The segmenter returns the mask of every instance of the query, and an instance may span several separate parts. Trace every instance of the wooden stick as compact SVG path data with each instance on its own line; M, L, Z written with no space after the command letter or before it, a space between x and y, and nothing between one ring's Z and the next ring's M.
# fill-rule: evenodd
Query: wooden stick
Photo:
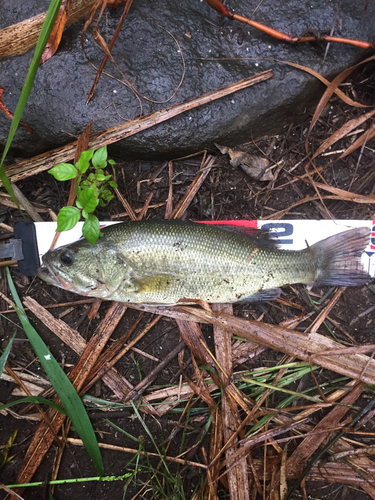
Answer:
M19 204L23 206L24 209L28 214L34 222L43 222L43 219L28 200L23 194L19 188L14 184L12 184L12 187L15 195Z

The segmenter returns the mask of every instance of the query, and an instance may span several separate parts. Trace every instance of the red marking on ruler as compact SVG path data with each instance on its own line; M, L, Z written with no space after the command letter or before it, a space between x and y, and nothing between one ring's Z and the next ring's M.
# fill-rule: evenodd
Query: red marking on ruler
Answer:
M258 228L258 221L256 220L227 220L223 221L197 221L195 222L215 225L219 224L224 225L229 225L245 227L254 228Z

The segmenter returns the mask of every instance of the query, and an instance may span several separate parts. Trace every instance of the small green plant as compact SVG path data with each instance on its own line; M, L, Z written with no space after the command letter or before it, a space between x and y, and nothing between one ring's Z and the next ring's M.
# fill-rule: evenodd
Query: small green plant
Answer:
M93 149L82 152L79 160L75 165L67 163L61 163L47 171L54 176L56 180L61 181L76 179L76 207L72 206L68 206L61 209L58 214L57 223L57 231L66 231L72 229L77 223L82 215L85 220L82 231L83 235L94 246L100 235L99 219L93 213L98 204L103 208L114 196L109 188L117 188L116 182L112 179L112 175L106 175L104 171L108 164L115 165L115 160L107 160L107 147L105 146L95 151ZM91 171L88 173L89 166Z

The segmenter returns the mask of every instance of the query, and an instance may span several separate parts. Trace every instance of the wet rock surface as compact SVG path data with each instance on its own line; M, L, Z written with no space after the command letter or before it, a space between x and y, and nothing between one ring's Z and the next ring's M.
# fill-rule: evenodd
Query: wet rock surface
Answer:
M157 4L150 2L134 2L112 52L117 65L139 93L151 100L141 98L143 115L193 98L270 68L275 72L272 79L185 113L166 122L110 146L110 154L127 158L155 159L180 156L206 148L216 151L214 142L231 146L280 130L288 124L302 121L324 90L324 86L315 78L302 71L274 61L251 61L243 58L276 58L305 65L329 78L369 55L368 51L341 44L332 44L324 61L325 45L311 44L287 45L249 27L223 19L204 2L189 0L177 3L172 0L160 0ZM83 21L79 21L65 30L61 45L55 56L40 67L22 120L33 128L34 133L29 135L22 128L17 131L12 148L13 154L25 157L35 155L70 142L81 133L92 118L94 133L137 117L141 111L138 98L122 81L122 76L114 64L108 61L104 70L113 77L102 75L92 100L86 106L86 100L96 74L92 64L99 66L104 54L87 31L83 37L86 54L82 51L80 40ZM329 32L336 16L336 36L368 40L373 39L374 2L360 2L318 0L310 2L289 0L282 2L263 2L252 19L293 35L298 35L310 29L323 33ZM30 51L23 55L0 60L1 84L4 88L4 103L11 111L15 108L34 52ZM106 12L101 25L101 33L108 44L121 15L120 10ZM254 5L247 0L231 0L230 7L238 13L251 17ZM13 2L2 0L0 6L9 25L13 12L15 23L26 17L17 18ZM9 118L0 114L0 146L5 144L10 124ZM186 74L181 86L173 97L184 70L178 47L168 31L177 39L185 60ZM35 6L35 15L44 10L45 2Z

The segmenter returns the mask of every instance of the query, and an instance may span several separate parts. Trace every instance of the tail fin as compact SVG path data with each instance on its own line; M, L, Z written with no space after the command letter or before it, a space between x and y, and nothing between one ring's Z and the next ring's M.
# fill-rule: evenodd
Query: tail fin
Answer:
M314 283L316 285L356 286L365 284L369 278L368 273L364 271L361 261L361 255L369 242L370 232L369 228L363 227L353 229L330 237L311 246L309 250L314 253L317 260L317 271Z

